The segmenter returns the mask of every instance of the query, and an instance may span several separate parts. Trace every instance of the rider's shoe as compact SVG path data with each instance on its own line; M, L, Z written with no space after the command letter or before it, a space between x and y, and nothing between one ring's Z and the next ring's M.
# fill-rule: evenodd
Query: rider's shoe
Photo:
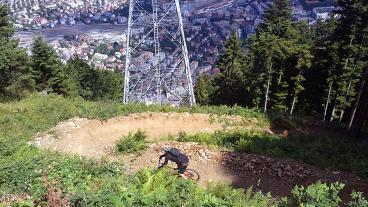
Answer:
M187 173L183 173L185 174L179 174L182 178L187 179L188 179Z

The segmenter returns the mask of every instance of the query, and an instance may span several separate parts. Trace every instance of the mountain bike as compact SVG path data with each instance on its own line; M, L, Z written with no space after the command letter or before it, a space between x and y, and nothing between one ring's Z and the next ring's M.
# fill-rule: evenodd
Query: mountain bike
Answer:
M188 167L184 173L187 178L194 181L198 181L200 178L200 177L199 173L192 169L189 168ZM166 166L172 169L173 171L177 172L178 168L170 167L172 166ZM161 160L159 160L158 165L158 169L160 169L161 163L162 165Z

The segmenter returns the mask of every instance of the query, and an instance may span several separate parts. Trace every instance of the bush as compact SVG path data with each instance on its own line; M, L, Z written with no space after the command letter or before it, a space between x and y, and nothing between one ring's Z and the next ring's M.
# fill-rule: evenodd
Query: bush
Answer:
M353 200L348 203L348 206L351 207L366 207L368 206L368 202L367 198L363 197L361 192L355 192L353 191L351 195L352 199Z
M252 187L251 187L244 191L243 189L235 189L233 188L229 185L225 183L209 183L207 187L206 192L211 195L221 199L221 200L226 201L223 203L227 206L270 206L271 196L269 195L263 195L262 193L258 192L253 192L253 191Z
M120 183L121 193L120 195L114 198L115 206L122 206L121 204L125 204L124 206L169 206L173 207L190 206L209 206L214 207L219 206L269 206L271 199L269 196L265 196L260 193L253 193L250 188L245 195L242 189L234 189L227 185L223 184L211 184L208 188L204 189L200 187L191 181L179 178L171 173L170 170L163 169L161 170L143 170L139 172L129 181L124 183Z
M137 131L137 132L133 134L129 133L129 135L125 136L124 136L118 140L116 144L117 152L122 154L137 153L138 153L147 148L146 133L140 130Z
M292 189L292 194L294 202L299 206L304 207L304 206L323 207L327 206L332 207L337 207L341 204L341 200L338 195L341 189L342 190L344 186L344 184L338 183L339 182L333 183L329 186L327 184L323 184L320 182L316 182L318 183L308 186L307 188L295 186L293 190Z
M290 129L294 127L292 122L290 119L289 114L288 114L277 112L274 111L269 114L269 118L271 119L271 127L275 129Z
M302 207L323 207L327 206L332 207L337 207L343 205L341 204L342 200L339 196L340 191L344 188L344 184L336 182L329 185L319 181L316 183L308 186L307 188L295 186L292 192L292 204ZM351 201L344 205L350 207L368 207L368 200L363 196L361 192L357 192L353 191L350 196L351 196Z

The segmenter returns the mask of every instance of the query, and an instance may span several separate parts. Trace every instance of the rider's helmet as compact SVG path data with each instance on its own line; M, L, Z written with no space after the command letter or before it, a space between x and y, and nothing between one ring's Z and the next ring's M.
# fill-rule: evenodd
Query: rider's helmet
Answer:
M162 148L165 152L167 152L171 150L172 148L172 147L167 145L163 145Z

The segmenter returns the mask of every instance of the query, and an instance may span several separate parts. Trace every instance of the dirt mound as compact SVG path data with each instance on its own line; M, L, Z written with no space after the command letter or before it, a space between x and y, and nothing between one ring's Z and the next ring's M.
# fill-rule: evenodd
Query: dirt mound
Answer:
M221 117L205 114L175 113L148 113L134 114L115 118L102 122L98 120L91 120L79 118L74 118L59 124L46 133L38 134L32 144L43 149L48 149L77 154L89 157L100 157L106 155L106 149L111 148L118 139L123 136L141 129L147 133L149 141L155 140L157 138L170 135L177 135L180 131L184 131L188 133L211 132L228 127L229 123L234 124L242 121L242 117L232 116ZM219 119L226 121L226 124Z

